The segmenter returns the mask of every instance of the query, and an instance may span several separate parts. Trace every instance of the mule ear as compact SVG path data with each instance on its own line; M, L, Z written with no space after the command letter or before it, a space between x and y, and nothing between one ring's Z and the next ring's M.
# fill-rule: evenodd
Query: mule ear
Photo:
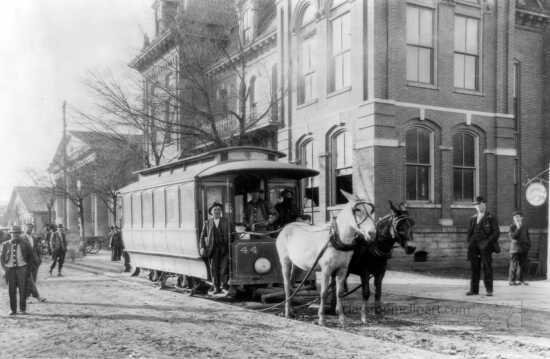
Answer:
M407 208L405 203L403 202L401 202L398 207L399 207L399 210L402 211L407 211Z
M391 211L395 213L398 212L398 209L394 206L392 201L390 200L388 200L390 207Z
M352 194L347 192L342 189L340 189L340 191L344 196L347 200L348 202L352 202L356 201L356 196L355 196Z

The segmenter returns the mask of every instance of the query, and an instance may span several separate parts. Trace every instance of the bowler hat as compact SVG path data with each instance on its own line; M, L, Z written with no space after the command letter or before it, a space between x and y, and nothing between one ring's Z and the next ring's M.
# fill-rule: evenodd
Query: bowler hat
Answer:
M9 233L22 233L22 231L21 226L17 225L12 225L9 231Z
M218 207L223 210L223 206L222 204L218 202L213 202L215 203L212 203L210 207L208 209L208 213L212 215L212 210L216 207Z
M517 216L515 215L523 216L523 212L522 211L518 209L519 210L514 210L512 213L512 217Z
M485 198L481 196L477 196L474 202L474 204L486 203L486 202Z

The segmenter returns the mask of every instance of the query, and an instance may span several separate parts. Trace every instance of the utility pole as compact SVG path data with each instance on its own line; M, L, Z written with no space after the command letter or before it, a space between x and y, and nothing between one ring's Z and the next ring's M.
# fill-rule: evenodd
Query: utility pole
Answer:
M63 101L62 108L62 116L63 126L62 130L63 154L63 163L62 167L63 173L63 207L64 211L63 216L63 224L66 230L69 230L68 226L69 222L68 213L67 193L68 189L67 164L67 133L66 110L66 101Z

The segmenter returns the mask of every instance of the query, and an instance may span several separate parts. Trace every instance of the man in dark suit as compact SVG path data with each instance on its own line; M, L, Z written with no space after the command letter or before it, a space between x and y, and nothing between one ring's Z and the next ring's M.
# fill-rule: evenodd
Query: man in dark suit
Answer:
M199 248L201 256L206 259L209 265L214 287L214 294L222 293L221 288L228 289L229 246L230 242L231 225L227 219L222 216L223 206L221 203L215 202L210 207L208 211L211 217L204 223L200 238L200 243Z
M42 254L41 249L41 243L33 234L34 225L30 223L26 225L26 232L24 236L30 245L32 249L34 257L34 265L29 267L29 276L27 280L27 298L32 295L35 298L42 302L43 302L47 299L41 297L37 288L36 284L39 267L42 261L41 258Z
M487 296L493 296L493 284L492 253L495 251L500 251L498 243L500 232L497 219L487 211L485 198L479 196L474 203L477 212L470 220L467 238L468 244L468 259L471 265L471 274L470 289L465 295L479 295L479 283L482 269L484 274L484 284L487 292Z
M523 217L523 213L519 210L517 210L512 213L513 221L509 228L510 246L510 251L509 285L520 285L518 284L528 285L528 283L523 280L527 269L528 257L528 252L531 246L529 235L529 231Z
M54 223L52 226L51 244L52 258L52 262L49 273L52 275L52 271L58 263L58 276L62 276L62 273L61 273L67 249L67 245L65 237L65 233L63 233L63 227L60 223L59 228Z
M11 239L3 244L1 255L0 262L6 274L6 280L8 284L9 290L10 305L11 311L10 315L15 315L17 312L17 288L19 288L19 305L21 314L26 314L26 297L27 281L29 274L29 268L35 265L33 252L31 247L27 240L21 236L22 231L20 226L13 226L10 230L11 235Z

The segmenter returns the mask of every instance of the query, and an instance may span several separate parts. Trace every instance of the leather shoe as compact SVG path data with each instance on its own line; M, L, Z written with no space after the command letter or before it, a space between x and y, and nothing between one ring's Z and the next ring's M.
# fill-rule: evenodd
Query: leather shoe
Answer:
M493 296L493 292L488 292L487 291L486 296Z
M18 313L14 312L10 312L9 315L12 316L16 315Z
M472 291L468 291L466 294L467 296L478 295L478 293Z

